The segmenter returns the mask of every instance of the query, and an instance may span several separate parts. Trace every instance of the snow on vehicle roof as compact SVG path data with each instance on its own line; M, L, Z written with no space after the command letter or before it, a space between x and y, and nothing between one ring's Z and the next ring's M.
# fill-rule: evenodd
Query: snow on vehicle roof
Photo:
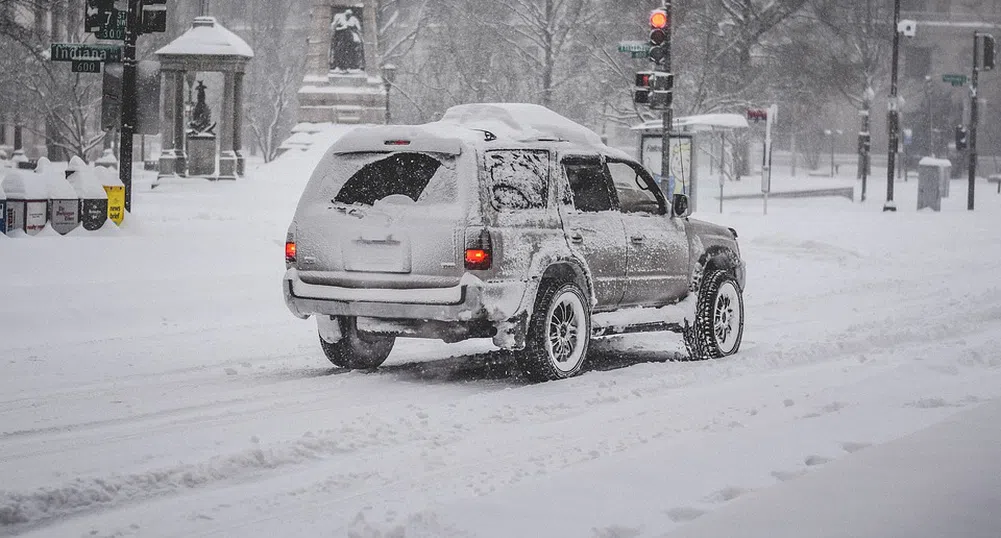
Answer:
M438 123L458 125L476 130L488 130L499 138L506 138L520 141L551 140L564 140L581 145L601 148L605 146L600 137L593 131L543 106L525 103L479 103L454 106L448 109Z
M195 18L191 28L180 37L156 52L157 55L195 55L255 57L251 47L241 38L217 22L214 17L203 16Z
M564 141L618 157L629 159L626 153L606 145L595 132L540 105L521 103L460 104L448 109L440 121L412 126L395 125L360 127L333 144L332 149L334 153L373 151L379 148L459 154L463 144L481 144L495 140L523 142L550 141ZM486 136L487 130L493 137Z

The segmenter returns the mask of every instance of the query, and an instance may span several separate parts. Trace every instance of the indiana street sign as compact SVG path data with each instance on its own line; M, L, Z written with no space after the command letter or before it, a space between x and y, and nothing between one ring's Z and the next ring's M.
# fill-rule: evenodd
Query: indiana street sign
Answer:
M100 44L64 44L56 43L51 45L50 58L53 61L57 61L70 62L78 60L86 60L104 62L113 62L118 63L122 61L122 45Z
M96 60L74 60L72 63L72 72L77 73L101 73L101 62Z
M643 56L647 56L651 47L649 43L640 41L629 41L625 42L620 42L618 46L618 52L641 53L647 53Z
M944 74L942 77L943 82L949 83L953 86L964 86L967 82L967 76L960 74Z

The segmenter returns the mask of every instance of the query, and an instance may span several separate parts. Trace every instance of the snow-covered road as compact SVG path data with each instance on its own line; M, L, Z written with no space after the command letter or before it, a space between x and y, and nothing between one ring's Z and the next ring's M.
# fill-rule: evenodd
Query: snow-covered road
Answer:
M284 231L311 161L305 158L265 168L240 183L175 182L137 194L135 215L124 229L102 235L0 240L0 365L0 534L42 537L113 536L336 536L621 537L660 536L757 491L770 489L835 460L850 459L1001 396L1001 199L983 185L976 213L965 212L958 181L943 213L915 213L913 182L898 186L899 214L882 214L879 200L863 206L840 199L772 201L766 218L756 202L729 202L724 216L705 211L699 216L737 227L749 269L744 347L737 357L705 363L674 362L684 348L674 334L616 337L595 344L589 373L566 382L531 385L516 377L510 358L477 341L451 345L427 341L401 341L384 368L375 373L345 372L326 366L312 323L296 320L285 310L280 293Z

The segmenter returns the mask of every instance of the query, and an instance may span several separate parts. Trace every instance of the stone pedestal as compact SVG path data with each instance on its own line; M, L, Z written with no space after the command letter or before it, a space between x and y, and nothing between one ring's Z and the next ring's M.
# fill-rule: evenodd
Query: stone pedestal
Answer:
M366 73L348 74L336 74L332 73L322 79L306 79L306 84L299 92L299 122L355 124L360 123L385 123L385 92L381 79L369 77Z
M187 149L188 161L187 176L210 177L216 175L216 155L217 145L215 136L202 134L187 136Z
M238 176L239 163L238 158L234 151L224 151L220 153L219 162L219 167L217 179L222 180L236 180Z
M352 124L365 123L380 124L386 122L385 91L381 77L378 56L377 26L374 2L365 3L358 0L312 0L311 20L306 64L307 72L298 95L299 105L298 123L329 123ZM335 13L339 13L350 8L360 24L363 48L363 61L360 69L332 71L332 29Z

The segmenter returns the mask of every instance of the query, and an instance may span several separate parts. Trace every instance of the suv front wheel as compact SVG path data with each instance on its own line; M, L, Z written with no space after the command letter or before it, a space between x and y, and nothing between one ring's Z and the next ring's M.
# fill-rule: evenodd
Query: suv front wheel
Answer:
M580 373L585 359L590 338L590 309L584 294L575 283L547 280L541 286L529 326L525 351L518 355L521 367L529 378L538 381L550 381L568 378Z
M342 336L339 341L332 343L326 342L321 335L320 340L321 346L328 360L336 366L349 369L373 369L378 367L387 359L395 344L395 337L372 336L361 333L357 330L356 317L342 317L338 319Z
M715 270L704 276L698 293L694 325L685 329L685 341L691 360L704 360L720 358L734 354L738 351L742 340L744 313L741 288L729 271Z

